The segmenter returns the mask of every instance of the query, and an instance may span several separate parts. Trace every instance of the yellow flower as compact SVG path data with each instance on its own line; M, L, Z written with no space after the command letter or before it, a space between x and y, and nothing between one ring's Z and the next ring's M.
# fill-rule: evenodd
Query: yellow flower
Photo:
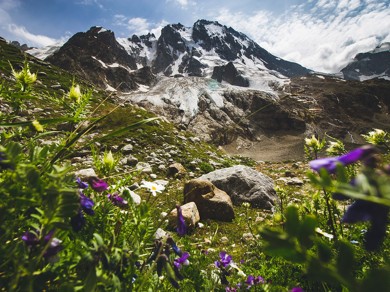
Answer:
M42 131L44 130L42 125L40 124L38 120L34 120L32 123L32 124L36 130L36 131L40 132L44 132Z
M318 151L324 148L326 142L324 141L326 140L320 140L315 137L313 134L311 138L305 138L305 146L314 151Z
M114 167L115 163L115 161L113 155L111 151L107 152L105 152L103 158L103 164L104 164L106 168L111 169Z
M390 137L389 133L383 130L379 129L373 129L373 131L371 131L366 135L362 135L362 136L368 143L376 145L381 145L386 144L390 142Z
M69 97L70 99L75 101L76 103L80 103L82 95L81 92L80 87L81 86L72 84L72 85L69 92Z
M32 84L37 80L37 74L35 73L31 73L29 67L27 60L25 60L23 69L19 72L16 72L10 63L12 71L12 73L17 82L20 84L22 91L24 91Z

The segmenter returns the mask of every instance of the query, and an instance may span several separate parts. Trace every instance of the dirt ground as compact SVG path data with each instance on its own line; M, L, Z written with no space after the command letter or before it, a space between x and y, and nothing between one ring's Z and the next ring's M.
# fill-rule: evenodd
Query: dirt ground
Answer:
M299 135L288 135L268 137L266 136L262 136L256 141L250 141L239 138L235 142L221 147L229 154L236 155L240 155L251 158L257 161L265 161L276 162L297 160L301 161L304 157L304 140L305 136L303 134Z

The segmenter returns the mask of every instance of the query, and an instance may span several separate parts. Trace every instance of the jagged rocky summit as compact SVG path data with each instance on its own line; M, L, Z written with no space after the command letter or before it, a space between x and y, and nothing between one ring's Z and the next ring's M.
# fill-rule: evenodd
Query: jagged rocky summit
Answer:
M220 82L225 81L235 85L248 87L252 83L256 83L256 77L275 78L282 78L305 75L311 71L298 64L286 61L274 56L265 50L245 35L218 23L199 19L192 27L185 27L180 24L167 25L161 30L161 34L157 39L153 34L149 34L140 36L134 35L130 38L116 38L113 32L100 27L93 27L86 32L77 33L55 52L47 56L46 60L53 64L75 73L79 73L88 80L104 88L125 91L135 90L143 85L152 85L155 81L152 74L160 74L173 77L187 76L212 77Z

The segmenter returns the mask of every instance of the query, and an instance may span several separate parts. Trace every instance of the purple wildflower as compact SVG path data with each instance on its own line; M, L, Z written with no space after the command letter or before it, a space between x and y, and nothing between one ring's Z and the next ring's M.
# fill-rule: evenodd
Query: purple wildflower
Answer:
M94 213L93 209L94 203L93 201L82 193L80 193L80 202L82 209L85 213L89 215L93 215Z
M185 220L183 216L182 211L180 206L176 206L177 212L177 232L180 236L184 236L187 232L187 230Z
M43 240L44 244L47 244L50 240L50 244L43 255L44 259L49 259L54 256L61 250L62 250L62 246L60 245L62 241L56 238L53 238L54 231L50 231L47 235L44 236ZM30 231L28 231L23 234L22 239L26 244L29 247L36 246L41 242L37 234Z
M50 241L50 245L49 246L43 255L45 259L48 259L54 256L60 251L64 248L60 245L62 241L57 238L53 238L54 231L50 231L44 238L44 240L45 244Z
M85 224L86 222L86 220L83 214L80 209L80 211L76 215L71 218L71 224L72 228L75 232L80 231Z
M246 278L248 279L244 282L247 284L248 288L249 288L255 284L255 277L252 275L250 275Z
M182 251L176 244L172 238L173 237L168 237L166 242L170 245L177 256L182 256L183 252Z
M39 239L36 233L34 233L30 231L27 231L23 234L22 239L28 247L29 246L34 246L38 244L39 244Z
M356 162L360 160L364 160L370 157L374 152L375 148L368 146L362 146L364 147L357 148L351 151L344 155L337 157L322 158L320 159L314 160L309 163L311 168L316 171L319 172L322 168L326 169L330 173L334 173L338 164L340 164L344 166L349 165Z
M180 269L182 265L189 265L189 263L188 259L190 255L188 252L184 252L181 257L178 258L174 260L174 266L178 269Z
M230 264L232 260L232 256L227 254L225 251L223 251L219 253L220 259L219 261L215 261L215 266L219 268L224 267L222 268L226 268Z
M303 292L305 291L301 288L299 287L295 287L291 289L291 292Z
M115 206L122 207L126 207L128 205L128 201L124 199L120 196L117 194L108 194L107 197Z
M108 189L108 184L103 180L97 178L93 178L90 182L92 189L98 192L102 192Z
M248 279L244 282L248 285L247 286L248 289L254 285L260 284L261 283L265 283L264 279L260 276L255 277L251 275L250 275L246 278Z
M76 179L76 182L78 186L80 189L84 189L88 188L88 183L81 181L81 180L78 176Z
M365 235L365 248L370 251L377 250L385 238L388 220L389 207L367 201L361 200L357 200L349 206L342 219L342 223L354 223L362 221L370 221L371 225L366 234Z

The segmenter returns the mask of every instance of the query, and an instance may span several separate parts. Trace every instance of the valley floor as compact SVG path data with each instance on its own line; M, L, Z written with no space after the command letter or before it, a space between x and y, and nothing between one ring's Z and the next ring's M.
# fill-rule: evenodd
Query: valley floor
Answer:
M230 144L223 146L223 149L228 153L234 155L239 155L251 158L257 161L263 161L278 162L290 160L298 160L300 161L304 159L304 134L298 135L287 135L270 137L262 136L256 141L251 141L239 139Z

